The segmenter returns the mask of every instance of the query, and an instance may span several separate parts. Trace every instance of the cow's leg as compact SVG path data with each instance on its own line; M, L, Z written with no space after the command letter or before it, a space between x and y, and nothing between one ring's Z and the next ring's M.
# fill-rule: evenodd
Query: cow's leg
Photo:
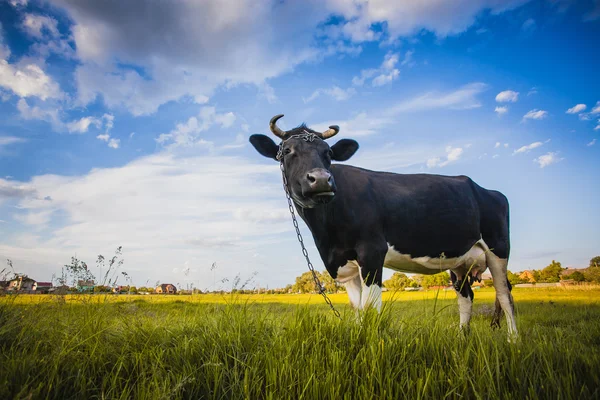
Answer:
M505 313L508 327L509 341L515 341L518 335L515 319L513 298L511 292L510 284L507 278L507 268L508 260L506 259L500 258L494 254L493 250L488 252L486 258L488 267L492 275L493 283L496 293L496 307L500 306L501 310ZM497 310L495 317L496 321L499 317L499 310Z
M458 270L452 271L450 273L453 286L457 294L460 318L460 327L463 329L468 330L472 312L472 307L474 295L468 277L462 269Z
M365 246L358 251L358 262L360 266L360 273L362 280L362 288L361 301L362 309L375 309L379 312L382 306L382 276L383 264L387 250L387 243L383 242L385 246Z
M352 278L348 280L344 283L350 302L353 308L357 309L357 310L362 308L361 298L362 288L362 280L360 275L357 270L357 274Z

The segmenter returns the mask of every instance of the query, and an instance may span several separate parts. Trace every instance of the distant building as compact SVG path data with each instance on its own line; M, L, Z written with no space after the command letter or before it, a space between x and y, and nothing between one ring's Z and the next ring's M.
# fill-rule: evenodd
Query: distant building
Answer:
M26 276L18 276L13 279L8 281L4 281L0 282L0 287L7 291L20 291L25 290L30 291L36 289L36 281Z
M155 290L157 294L176 294L177 292L177 288L172 284L165 284L158 285Z
M36 282L36 292L43 293L48 293L53 286L52 282Z

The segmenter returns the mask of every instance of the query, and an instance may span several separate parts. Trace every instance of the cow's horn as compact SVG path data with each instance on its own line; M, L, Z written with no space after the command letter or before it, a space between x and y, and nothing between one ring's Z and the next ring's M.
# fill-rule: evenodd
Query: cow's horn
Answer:
M327 139L332 137L336 135L339 131L339 126L335 125L331 125L328 130L325 131L321 134L323 139Z
M279 114L279 115L274 116L270 121L269 125L270 129L274 135L283 139L284 138L286 133L278 127L276 123L277 121L278 120L284 116L283 114Z

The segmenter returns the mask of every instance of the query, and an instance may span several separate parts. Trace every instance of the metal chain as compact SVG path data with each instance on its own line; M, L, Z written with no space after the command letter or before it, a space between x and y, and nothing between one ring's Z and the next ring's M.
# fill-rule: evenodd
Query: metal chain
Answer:
M303 238L300 231L291 197L289 192L287 179L285 173L283 162L283 158L280 159L280 167L282 174L284 188L288 203L289 210L291 215L293 224L297 234L297 238L301 246L302 252L306 260L307 264L319 293L323 296L324 300L328 304L335 316L341 320L341 316L338 310L333 305L326 293L325 288L321 283L317 276L316 272L309 258L308 252L304 245ZM280 145L280 153L282 147Z

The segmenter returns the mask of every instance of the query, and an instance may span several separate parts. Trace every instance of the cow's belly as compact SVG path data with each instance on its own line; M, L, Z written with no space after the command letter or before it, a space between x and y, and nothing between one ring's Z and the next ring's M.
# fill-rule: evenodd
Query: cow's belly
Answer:
M392 269L401 272L424 274L435 274L450 269L454 269L461 266L471 270L476 276L486 270L486 251L490 251L482 239L471 247L466 253L459 257L447 258L442 256L437 258L427 257L413 257L409 254L403 254L395 250L393 246L388 244L388 250L384 262L384 267Z

